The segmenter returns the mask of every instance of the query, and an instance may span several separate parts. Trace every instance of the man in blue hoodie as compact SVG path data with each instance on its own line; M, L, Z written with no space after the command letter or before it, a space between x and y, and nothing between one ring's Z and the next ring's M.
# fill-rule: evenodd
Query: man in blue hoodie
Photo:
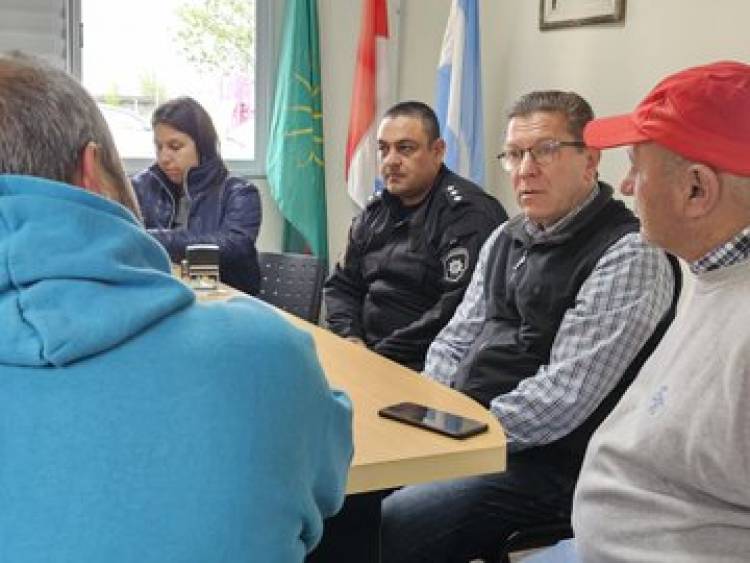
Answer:
M167 253L140 227L134 194L124 175L111 136L91 97L67 74L22 56L0 56L0 439L0 560L15 563L51 562L300 562L321 537L323 519L336 512L342 503L351 453L351 406L345 395L329 390L309 336L286 323L269 307L248 297L224 303L198 304L188 288L171 276Z

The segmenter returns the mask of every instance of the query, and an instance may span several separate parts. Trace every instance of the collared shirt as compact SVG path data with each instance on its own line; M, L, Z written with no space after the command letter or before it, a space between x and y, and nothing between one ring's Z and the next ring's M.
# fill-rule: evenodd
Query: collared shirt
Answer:
M524 223L524 227L531 238L535 241L542 241L557 232L561 230L572 222L581 210L591 203L600 193L600 189L597 182L587 197L578 205L571 210L571 211L556 222L549 226L545 227L538 225L527 219Z
M536 374L522 381L513 391L496 397L491 401L490 410L500 420L506 433L509 451L548 444L567 435L588 418L613 388L669 308L673 296L674 280L669 262L663 252L645 243L639 233L631 233L622 237L607 250L579 291L575 306L566 312L552 346L549 363L540 366ZM451 385L457 367L482 329L486 313L484 285L488 254L503 228L503 223L488 239L480 252L476 268L463 300L451 320L437 336L428 351L424 373L447 385ZM551 227L543 230L527 221L526 229L531 236L545 237L569 223L597 194L593 193L585 202Z
M698 274L732 265L750 258L750 226L748 226L734 237L725 243L710 251L704 256L698 260L690 264L690 269L693 274Z

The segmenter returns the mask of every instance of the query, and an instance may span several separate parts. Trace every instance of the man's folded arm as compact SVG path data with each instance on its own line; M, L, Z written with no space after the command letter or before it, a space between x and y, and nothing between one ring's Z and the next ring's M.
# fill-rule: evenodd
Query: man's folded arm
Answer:
M588 279L579 290L575 306L566 313L553 343L549 363L541 366L534 376L523 380L514 390L491 400L491 410L501 422L506 432L510 452L550 443L570 433L589 417L617 383L669 308L673 295L674 280L671 268L664 253L644 243L637 232L622 237L602 256Z
M468 351L484 325L486 306L484 292L484 280L488 256L493 245L502 230L501 226L494 230L482 246L477 259L477 263L470 281L462 300L448 324L441 330L433 341L428 350L423 371L424 374L446 385L451 385L457 367Z
M326 326L338 336L363 338L364 334L362 326L362 308L367 289L361 273L361 250L355 239L355 234L357 230L357 220L350 229L346 251L342 259L335 265L333 273L325 283L323 291L326 313Z

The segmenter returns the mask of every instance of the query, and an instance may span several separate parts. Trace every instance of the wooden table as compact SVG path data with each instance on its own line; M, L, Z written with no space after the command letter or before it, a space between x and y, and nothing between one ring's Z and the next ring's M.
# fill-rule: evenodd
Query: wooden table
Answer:
M355 451L348 478L346 503L339 513L326 521L322 541L306 559L306 563L336 563L341 562L376 563L380 562L380 503L389 490L405 485L504 471L506 462L506 447L505 436L497 420L483 407L468 397L381 356L360 345L352 343L295 316L279 311L295 326L310 333L314 340L322 366L331 386L346 391L353 403L353 430ZM463 440L458 440L380 417L377 413L380 408L403 401L411 401L485 422L489 425L489 432ZM230 288L222 287L217 291L196 290L199 301L220 300L242 295Z
M437 480L504 471L506 459L505 436L499 423L486 409L469 397L416 373L361 346L345 340L322 328L287 313L279 311L295 325L313 336L322 366L331 386L346 391L355 406L353 427L355 452L346 489L349 494L395 488L400 486ZM457 440L377 416L379 408L402 401L412 401L485 422L489 425L489 432L464 440ZM241 294L229 288L223 288L219 291L196 291L200 301L227 299Z
M291 321L313 335L320 359L331 386L345 390L351 398L354 405L354 434L355 452L347 486L348 493L386 489L404 485L484 473L498 472L505 469L505 437L497 420L483 407L468 397L416 373L361 346L347 341L319 327L296 318ZM378 409L402 401L412 401L485 422L490 426L489 432L464 440L458 440L385 419L377 415Z

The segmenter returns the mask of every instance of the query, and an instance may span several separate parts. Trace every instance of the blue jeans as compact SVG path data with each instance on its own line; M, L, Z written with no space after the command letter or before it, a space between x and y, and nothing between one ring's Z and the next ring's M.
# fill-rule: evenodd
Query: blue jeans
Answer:
M393 493L383 501L381 530L382 552L382 563L465 563L475 558L496 559L502 542L514 531L528 525L550 523L569 518L576 476L566 475L550 464L519 462L511 456L508 461L508 470L503 473L405 487Z

